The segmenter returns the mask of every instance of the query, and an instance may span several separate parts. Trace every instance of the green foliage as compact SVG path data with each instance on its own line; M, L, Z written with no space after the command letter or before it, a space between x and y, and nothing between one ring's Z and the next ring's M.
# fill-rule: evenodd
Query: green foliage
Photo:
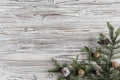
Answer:
M85 60L79 60L79 56L77 54L77 57L72 59L71 61L72 61L70 65L64 64L60 64L57 60L53 59L52 60L53 64L54 62L55 68L50 70L48 71L50 72L60 72L61 74L61 69L64 67L68 67L70 71L70 75L66 77L60 76L59 76L57 80L120 80L120 76L119 78L120 73L119 70L120 72L120 67L117 65L119 64L114 61L116 59L120 59L120 37L119 39L120 33L120 28L118 28L115 30L113 26L108 22L107 21L107 26L109 30L109 35L102 34L104 33L99 34L98 43L99 45L94 48L85 46L81 51L82 53L87 54L87 59ZM82 76L79 76L78 72L80 68L81 69L86 73ZM95 56L94 54L95 52Z
M47 71L49 72L59 72L61 68L62 67L58 61L53 58L51 60L54 64L56 67L53 69Z

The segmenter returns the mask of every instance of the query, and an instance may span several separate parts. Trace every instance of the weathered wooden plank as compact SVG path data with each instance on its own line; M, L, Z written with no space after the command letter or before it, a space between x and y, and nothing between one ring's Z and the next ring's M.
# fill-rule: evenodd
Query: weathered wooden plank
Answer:
M120 21L119 16L120 10L119 5L120 7L120 1L118 0L2 0L0 3L0 80L56 80L57 75L51 74L53 75L49 75L47 72L48 69L53 67L52 62L51 64L50 58L54 57L63 62L67 62L69 63L71 58L73 58L77 55L80 54L80 50L83 46L87 45L92 46L94 47L97 40L97 35L102 32L108 34L105 21L109 21L116 27L118 27ZM80 58L81 59L85 58L85 55L81 55ZM50 78L48 77L53 76Z

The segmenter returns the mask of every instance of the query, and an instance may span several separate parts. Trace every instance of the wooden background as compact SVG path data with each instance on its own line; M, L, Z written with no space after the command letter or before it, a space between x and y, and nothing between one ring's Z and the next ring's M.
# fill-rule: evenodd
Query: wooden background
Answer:
M0 0L0 80L56 80L56 75L54 74L50 74L46 72L48 69L54 67L51 63L50 58L54 57L62 61L69 61L71 57L75 57L78 53L79 55L81 53L79 52L81 48L82 47L86 45L90 46L94 46L96 41L97 35L102 32L107 33L106 21L112 22L111 23L117 28L120 24L120 0ZM81 56L80 59L82 58Z

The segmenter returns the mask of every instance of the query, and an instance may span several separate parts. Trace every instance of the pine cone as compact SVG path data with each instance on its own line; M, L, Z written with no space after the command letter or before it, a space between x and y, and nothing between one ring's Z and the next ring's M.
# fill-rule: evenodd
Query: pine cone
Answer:
M92 69L92 73L97 76L100 74L99 70L97 69Z
M99 58L100 54L97 50L96 52L95 52L92 54L93 58Z
M119 64L115 61L114 61L112 62L111 63L112 67L114 68L118 68Z
M61 70L61 75L62 73L63 77L65 77L69 76L70 72L70 71L67 67L63 67Z
M110 44L108 43L110 42L108 38L104 39L97 43L104 45Z
M108 40L107 38L103 40L105 45L109 44L109 38Z
M82 76L81 77L85 75L85 71L83 69L79 69L78 72L78 76Z

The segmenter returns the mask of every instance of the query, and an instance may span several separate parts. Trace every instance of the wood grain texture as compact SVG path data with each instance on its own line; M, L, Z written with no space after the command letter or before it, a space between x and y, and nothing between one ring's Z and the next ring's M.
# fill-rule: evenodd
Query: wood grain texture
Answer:
M120 22L120 1L118 0L1 0L0 3L0 80L56 80L56 74L50 74L46 72L48 69L53 67L52 62L51 64L50 58L54 57L63 62L69 62L71 57L72 58L74 57L78 54L80 54L79 50L80 52L81 47L88 45L88 46L92 46L94 47L98 34L103 32L107 34L106 21L108 21L112 23L115 27L118 27ZM80 59L82 59L84 55L80 55Z

